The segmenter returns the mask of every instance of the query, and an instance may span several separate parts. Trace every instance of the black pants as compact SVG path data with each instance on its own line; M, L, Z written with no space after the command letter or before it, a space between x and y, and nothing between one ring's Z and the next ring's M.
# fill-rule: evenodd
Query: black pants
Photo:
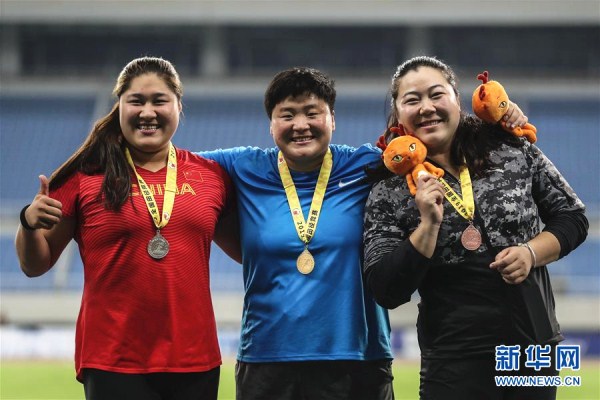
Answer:
M327 400L331 399L356 400L394 400L391 360L377 360L375 361L327 361L305 362L250 363L238 362L236 366L236 400Z
M557 387L553 386L538 387L526 386L497 386L494 376L558 376L559 372L554 369L554 356L550 368L543 368L539 371L524 367L524 358L522 354L520 361L520 367L518 371L495 371L496 364L494 354L488 357L475 359L470 358L449 360L445 359L427 360L421 360L420 383L420 400L459 400L474 399L497 400L556 400Z
M94 369L84 369L83 374L83 381L86 400L216 400L218 395L218 389L220 373L220 366L207 372L187 373L163 373L133 374L117 373Z

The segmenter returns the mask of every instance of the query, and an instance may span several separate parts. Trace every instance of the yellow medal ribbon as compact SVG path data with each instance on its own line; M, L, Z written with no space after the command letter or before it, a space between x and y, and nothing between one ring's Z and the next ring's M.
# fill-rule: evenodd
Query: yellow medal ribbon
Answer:
M477 228L473 225L474 211L475 211L474 198L471 178L467 167L464 164L459 170L462 198L457 194L443 178L438 179L443 186L445 198L450 202L460 215L469 221L468 226L461 235L461 244L468 250L476 250L481 246L482 240L481 234Z
M177 186L176 182L177 178L177 159L175 147L169 142L169 152L167 166L166 181L162 216L159 210L153 194L144 180L137 172L129 151L127 147L125 149L125 155L129 164L136 175L141 194L153 219L155 225L158 230L165 227L170 219L174 203Z
M300 272L306 274L310 273L314 267L314 260L307 248L310 241L315 233L330 174L332 169L332 155L329 148L322 163L310 208L308 220L304 218L303 212L291 174L281 151L278 154L278 166L282 183L284 188L296 230L299 237L305 245L305 249L301 254L298 260L297 265Z
M474 197L470 175L467 167L463 165L459 168L462 199L443 178L438 178L444 189L446 199L448 200L459 213L462 216L469 221L472 221L474 216Z

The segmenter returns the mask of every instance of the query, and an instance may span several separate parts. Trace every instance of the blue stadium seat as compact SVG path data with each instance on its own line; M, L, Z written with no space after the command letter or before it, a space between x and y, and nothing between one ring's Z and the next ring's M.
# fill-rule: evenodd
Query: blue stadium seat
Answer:
M242 266L229 258L220 248L213 243L211 250L210 267L210 271L211 291L242 293L244 289L242 269Z
M242 146L273 147L273 140L269 132L269 120L263 108L261 97L250 97L241 99L237 98L227 99L209 99L187 98L184 102L184 114L177 133L173 140L176 145L195 151ZM374 143L385 127L387 104L379 98L347 98L342 100L338 100L335 107L336 127L333 137L333 142L357 146L366 143Z
M0 109L2 157L0 161L0 202L3 208L12 203L23 204L31 200L38 189L37 174L49 174L64 161L82 142L93 124L94 99L90 97L62 97L42 98L0 96ZM597 184L590 184L591 171L600 171L599 143L600 105L598 99L576 101L532 99L518 102L524 106L531 122L538 127L538 145L557 166L592 211L591 218L599 218L600 191ZM233 147L243 145L263 147L274 146L269 131L269 121L262 106L262 96L186 97L184 101L184 114L173 142L178 146L196 151ZM346 97L337 101L335 110L336 124L332 142L358 146L364 143L374 143L384 129L389 106L388 100L380 98ZM83 269L77 250L69 267L69 274L66 281L57 283L54 270L36 279L26 278L19 269L14 249L14 232L4 232L0 238L0 290L81 290L83 283ZM570 294L600 294L600 282L597 271L600 254L600 239L592 234L587 242L566 258L555 263L550 267L551 275L560 285L560 289ZM213 245L211 257L211 286L214 291L243 291L242 267L229 259L217 246Z
M548 267L553 281L561 282L560 290L568 294L579 294L600 295L600 277L598 273L598 269L600 257L600 238L589 237L583 244L570 254L564 258L552 264Z
M10 237L4 236L0 238L0 273L1 277L0 282L0 291L4 292L8 290L25 291L32 291L45 290L52 291L54 288L54 275L55 271L50 271L41 277L29 278L21 271L14 247L14 236Z
M553 162L569 182L579 196L594 214L598 214L600 201L600 189L598 177L591 172L600 171L600 100L596 99L582 100L537 100L529 102L528 117L538 130L538 140L536 144Z
M93 123L92 116L95 100L91 97L66 98L62 97L22 97L0 96L0 117L2 132L1 139L2 157L0 161L0 194L3 202L24 202L32 199L39 189L38 174L44 174L48 176L67 159L83 141L89 132Z

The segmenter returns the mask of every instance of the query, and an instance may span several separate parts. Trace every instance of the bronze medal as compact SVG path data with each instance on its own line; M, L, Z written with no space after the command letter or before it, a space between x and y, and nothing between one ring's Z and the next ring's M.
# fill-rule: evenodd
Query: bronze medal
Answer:
M156 235L149 241L147 248L148 254L153 258L158 260L164 258L167 254L169 250L169 244L167 240L160 234L160 231L157 231Z
M297 259L297 268L299 272L306 275L312 272L314 268L315 262L313 257L311 253L306 248L299 256Z
M480 233L477 228L470 223L468 227L464 230L461 236L461 242L464 248L468 250L474 251L480 247L482 242L482 238Z

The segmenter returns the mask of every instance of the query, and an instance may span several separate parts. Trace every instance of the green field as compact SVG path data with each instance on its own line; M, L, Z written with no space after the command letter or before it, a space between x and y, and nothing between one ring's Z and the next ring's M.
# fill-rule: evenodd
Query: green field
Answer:
M0 400L19 400L71 400L84 398L82 385L75 381L73 366L71 362L47 362L37 361L27 362L3 361L0 366ZM600 399L600 363L596 361L582 362L582 370L575 372L569 371L568 375L581 377L581 387L562 387L558 389L558 400L595 400ZM412 400L418 398L418 363L395 362L394 369L394 383L396 399L401 400ZM234 362L228 362L222 366L219 399L234 399L235 395L234 380Z

